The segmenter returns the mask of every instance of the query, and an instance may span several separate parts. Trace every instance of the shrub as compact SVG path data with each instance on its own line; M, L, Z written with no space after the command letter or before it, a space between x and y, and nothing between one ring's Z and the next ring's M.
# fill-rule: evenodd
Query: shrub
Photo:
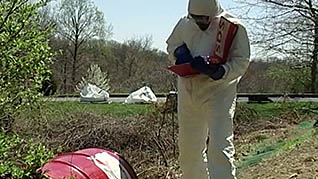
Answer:
M18 179L22 178L26 179L30 178L45 178L41 174L36 171L39 168L46 162L50 159L54 157L54 153L41 144L37 144L31 140L25 140L15 135L9 136L3 133L0 133L0 147L1 145L0 154L0 178L7 178Z
M10 129L10 124L14 118L13 117L17 111L25 106L28 106L37 102L41 95L38 91L41 89L43 81L47 80L50 73L49 66L52 62L51 57L50 48L48 44L48 37L51 32L51 28L43 29L38 22L37 9L44 6L46 2L42 1L35 3L29 3L29 1L22 0L8 1L10 0L5 0L0 3L0 77L0 126L6 129Z

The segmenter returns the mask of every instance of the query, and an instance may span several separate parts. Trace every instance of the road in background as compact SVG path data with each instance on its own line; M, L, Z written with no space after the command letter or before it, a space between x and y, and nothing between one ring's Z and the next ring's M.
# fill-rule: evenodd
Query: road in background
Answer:
M77 102L76 101L80 102L80 98L78 97L52 97L54 98L49 97L45 97L44 100L45 101L62 102L69 101L73 101ZM121 103L125 103L124 102L126 98L127 97L110 97L109 102ZM166 97L157 97L159 103L160 102L164 102L166 101Z
M275 97L268 97L268 99L274 102L281 102L285 101L292 102L318 102L318 98L316 97L295 97L291 98ZM61 102L64 101L76 101L80 102L80 98L78 97L45 97L44 100L45 101ZM119 103L124 103L126 97L110 97L110 100L108 101ZM238 97L237 101L240 102L249 102L249 97ZM166 101L166 97L157 97L159 103L160 102L164 102ZM265 102L270 102L268 101L262 101Z

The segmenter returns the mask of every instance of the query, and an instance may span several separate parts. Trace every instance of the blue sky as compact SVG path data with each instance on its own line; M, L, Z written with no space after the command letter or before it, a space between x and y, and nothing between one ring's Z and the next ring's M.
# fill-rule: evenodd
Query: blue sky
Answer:
M104 13L105 19L108 23L112 24L113 28L113 34L112 39L119 42L123 42L130 39L137 38L141 38L145 36L151 36L153 41L152 48L156 48L165 51L166 46L165 41L168 37L179 18L187 13L187 4L188 0L105 0L92 0L98 9ZM219 0L225 9L235 6L233 0Z

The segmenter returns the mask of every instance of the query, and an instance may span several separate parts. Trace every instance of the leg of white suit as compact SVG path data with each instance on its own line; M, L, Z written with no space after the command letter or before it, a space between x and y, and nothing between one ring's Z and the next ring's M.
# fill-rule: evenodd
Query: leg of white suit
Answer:
M181 169L183 173L183 179L207 179L208 177L206 170L208 167L209 175L212 179L235 179L235 169L233 164L234 148L231 137L233 136L232 127L233 129L232 120L234 114L236 91L236 83L229 84L225 84L221 82L213 82L208 78L198 76L197 78L178 80L178 111L179 133L179 149L180 153L179 160ZM205 143L207 134L207 127L210 131L210 140L208 148L208 166L203 161L202 152L205 147Z
M185 118L187 117L179 119L179 150L180 154L179 159L180 165L183 172L183 179L206 179L208 178L207 174L206 165L203 161L202 153L203 149L204 151L207 131L203 129L206 129L206 121L200 120L195 120L195 121L191 118ZM184 111L182 115L187 115ZM189 113L188 113L189 116L194 115Z
M207 179L208 177L206 167L206 163L203 162L202 152L204 149L206 144L207 128L207 121L203 119L201 115L203 112L194 106L192 101L191 96L186 89L180 90L181 86L179 89L178 96L178 112L179 134L178 147L179 145L179 161L181 169L183 173L183 179Z
M233 134L233 121L235 105L236 91L236 86L230 85L225 89L214 95L210 101L211 110L207 113L207 117L209 117L208 124L210 135L210 139L208 147L208 168L211 179L236 179L235 174L234 157Z

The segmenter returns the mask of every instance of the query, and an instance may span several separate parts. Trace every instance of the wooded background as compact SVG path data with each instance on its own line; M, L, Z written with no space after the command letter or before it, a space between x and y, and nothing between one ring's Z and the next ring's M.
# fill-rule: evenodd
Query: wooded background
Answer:
M104 15L94 4L92 0L63 0L53 5L47 1L42 7L38 8L39 16L37 20L42 29L52 28L53 32L49 37L49 45L51 49L53 62L50 66L50 79L44 81L43 91L47 94L73 94L78 93L75 89L76 85L86 76L88 68L92 65L98 65L104 73L108 73L110 93L131 92L145 85L150 86L155 93L168 92L176 89L176 76L169 72L166 68L170 63L165 52L152 47L152 36L129 39L122 43L111 40L112 32L112 23L105 20ZM252 51L253 55L251 63L238 88L238 92L287 92L301 93L308 92L317 92L317 63L318 41L318 25L317 2L309 0L283 1L255 0L248 1L243 0L238 0L241 4L235 9L241 12L240 18L245 20L253 48L260 51ZM12 7L17 6L11 2Z
M74 87L86 73L88 67L92 64L98 64L104 72L109 74L110 84L110 92L130 92L139 88L146 84L150 86L155 92L168 92L176 89L176 76L165 69L170 63L165 52L152 48L152 36L130 39L122 43L110 40L112 33L111 23L104 20L102 12L98 11L92 2L88 0L79 0L73 1L65 0L53 7L46 7L42 11L44 22L54 22L56 30L50 40L50 45L54 54L54 63L51 67L52 71L51 83L55 86L58 94L67 94L74 93ZM316 14L317 3L311 1L275 2L277 1L247 1L241 0L241 5L247 6L251 8L255 6L260 10L266 9L266 13L253 13L254 17L249 16L248 11L241 17L248 22L247 27L253 47L261 49L262 55L258 54L253 58L248 70L239 85L238 92L295 92L300 93L317 91L317 42L317 32L318 22ZM59 9L57 14L50 13L54 8Z

